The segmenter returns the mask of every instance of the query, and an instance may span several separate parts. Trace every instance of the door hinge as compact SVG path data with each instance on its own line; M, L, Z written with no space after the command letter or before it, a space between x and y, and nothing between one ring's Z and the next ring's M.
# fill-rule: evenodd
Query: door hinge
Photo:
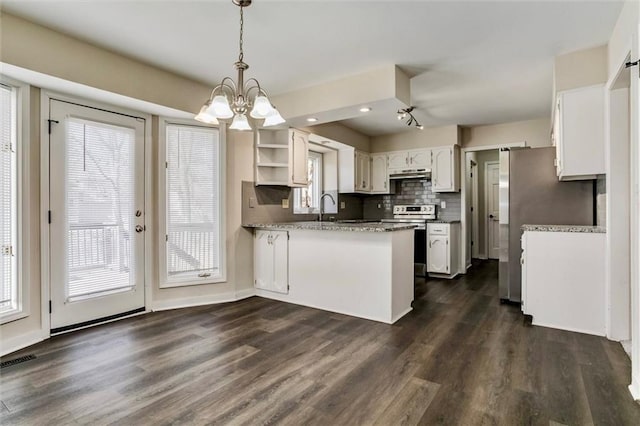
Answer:
M165 241L168 242L168 234L166 234L165 237Z
M52 222L52 215L51 210L48 210L48 223L51 224Z
M58 120L48 119L48 134L51 134L52 130L52 123L59 124L59 122Z
M473 205L470 209L471 212L475 211L474 210Z
M473 240L472 242L471 240L471 246L475 245L474 244Z
M50 299L49 304L49 312L51 315L52 311L52 302Z
M165 161L165 168L169 169L168 168L168 163L169 165L168 161Z
M625 68L628 68L638 65L640 61L630 62L632 61L630 61L625 63Z

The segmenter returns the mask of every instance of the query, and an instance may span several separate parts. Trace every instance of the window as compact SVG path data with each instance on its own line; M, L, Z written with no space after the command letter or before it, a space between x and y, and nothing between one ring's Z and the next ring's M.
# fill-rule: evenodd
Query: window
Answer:
M222 145L219 129L178 124L167 124L165 143L165 188L164 192L165 210L165 254L163 287L167 287L224 281L224 237L222 219L223 174L222 169Z
M24 168L21 162L23 149L22 142L28 140L28 135L23 135L27 126L27 121L22 119L28 108L28 102L23 102L23 98L28 99L28 85L12 84L5 84L4 80L0 84L0 323L8 322L27 316L29 312L23 301L27 294L27 289L22 284L28 282L21 270L22 266L22 253L26 252L22 239L21 228L23 224L22 217L28 217L28 208L21 205L22 180L29 182L23 175Z
M309 183L307 187L299 188L294 189L294 213L319 213L320 198L323 190L322 185L322 180L323 158L322 154L314 151L309 151L308 164L308 181Z

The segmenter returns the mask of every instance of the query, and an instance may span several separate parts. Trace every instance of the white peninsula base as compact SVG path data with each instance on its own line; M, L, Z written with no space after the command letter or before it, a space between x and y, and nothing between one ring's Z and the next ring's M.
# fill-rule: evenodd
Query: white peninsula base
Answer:
M346 231L295 229L288 228L288 288L282 288L278 291L271 291L260 288L258 279L255 293L259 296L391 324L410 311L414 295L413 256L414 229L401 229L384 232L352 232Z

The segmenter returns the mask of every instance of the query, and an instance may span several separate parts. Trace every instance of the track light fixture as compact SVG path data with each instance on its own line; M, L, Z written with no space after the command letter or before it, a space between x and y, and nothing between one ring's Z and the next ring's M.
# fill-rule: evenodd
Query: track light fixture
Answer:
M413 125L422 131L425 127L419 123L412 113L412 111L417 107L411 106L410 107L398 110L397 112L398 116L397 115L398 120L402 120L408 117L406 123L409 127Z

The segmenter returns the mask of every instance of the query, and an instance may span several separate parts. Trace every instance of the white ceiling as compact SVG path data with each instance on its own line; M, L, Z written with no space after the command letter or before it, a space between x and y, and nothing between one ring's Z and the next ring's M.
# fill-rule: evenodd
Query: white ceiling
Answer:
M249 76L256 77L270 93L281 93L360 73L388 64L397 64L411 76L412 103L418 107L416 117L426 126L456 124L467 125L490 124L549 116L551 103L553 59L555 55L606 44L622 7L622 2L562 1L469 1L305 1L254 0L253 5L245 10L245 61L250 64ZM3 10L118 52L212 85L226 75L234 75L233 65L238 55L238 9L230 0L46 1L2 1ZM371 135L395 132L406 128L395 118L395 111L373 111L366 117L347 120L345 124Z

